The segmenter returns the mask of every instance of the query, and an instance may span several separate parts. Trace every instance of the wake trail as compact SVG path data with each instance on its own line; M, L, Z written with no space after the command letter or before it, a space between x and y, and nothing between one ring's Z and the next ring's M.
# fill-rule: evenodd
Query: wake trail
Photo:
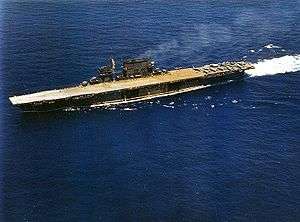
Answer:
M247 70L246 73L252 77L270 75L280 74L294 72L300 71L300 55L287 55L285 56L277 58L267 59L266 59L253 64L255 68L256 69Z

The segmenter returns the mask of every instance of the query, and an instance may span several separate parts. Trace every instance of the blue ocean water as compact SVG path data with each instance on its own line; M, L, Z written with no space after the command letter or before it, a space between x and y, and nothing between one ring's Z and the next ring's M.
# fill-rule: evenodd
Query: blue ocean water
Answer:
M300 2L274 0L230 1L121 1L16 1L0 2L1 28L1 82L0 189L0 221L10 222L15 221L300 221L300 171L299 154L300 136L300 78L299 74L300 32ZM120 62L124 58L151 56L161 68L181 67L233 60L246 59L257 64L258 71L241 81L210 87L199 91L108 110L90 109L76 111L27 114L13 107L8 100L9 96L65 86L78 83L94 75L97 66L104 63L111 55ZM286 73L280 74L282 66Z

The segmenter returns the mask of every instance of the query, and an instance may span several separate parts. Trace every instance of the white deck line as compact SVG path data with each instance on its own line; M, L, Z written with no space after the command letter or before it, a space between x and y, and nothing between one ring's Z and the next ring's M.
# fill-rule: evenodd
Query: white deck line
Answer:
M100 107L107 107L117 105L133 103L143 101L150 100L156 98L160 98L175 95L188 92L206 88L210 87L212 85L204 85L206 86L202 86L192 87L180 90L175 92L163 93L147 96L137 98L133 99L125 100L118 100L96 104L90 106L91 108Z

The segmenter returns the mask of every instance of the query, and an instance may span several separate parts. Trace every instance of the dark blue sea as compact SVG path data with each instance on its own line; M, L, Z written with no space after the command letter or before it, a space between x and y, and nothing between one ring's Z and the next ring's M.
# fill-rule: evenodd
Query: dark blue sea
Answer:
M116 0L98 1L27 1L0 1L0 76L1 97L0 104L0 222L67 221L162 221L260 221L300 221L300 4L299 0L281 0L175 1L171 0L137 1ZM180 95L109 109L85 109L43 113L24 113L10 104L7 97L76 84L93 76L97 67L102 65L111 57L116 58L119 68L123 58L148 57L156 59L158 67L165 68L200 66L205 64L245 59L255 64L256 69L241 81L235 81Z

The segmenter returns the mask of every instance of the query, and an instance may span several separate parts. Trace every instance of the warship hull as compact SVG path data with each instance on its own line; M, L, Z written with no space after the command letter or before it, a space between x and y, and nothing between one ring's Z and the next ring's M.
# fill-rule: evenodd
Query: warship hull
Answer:
M71 108L90 107L101 107L114 106L146 100L150 100L154 98L169 96L176 94L183 93L203 88L212 85L225 82L229 80L234 80L243 78L244 74L244 69L237 69L233 71L221 72L213 74L199 74L200 70L192 69L192 72L198 73L198 75L186 75L186 78L180 78L180 75L175 76L182 71L180 70L176 70L168 74L161 74L167 78L169 74L171 77L165 81L157 81L158 76L141 78L135 84L135 80L126 80L131 81L128 87L118 87L120 81L117 81L109 83L103 83L95 85L92 87L104 88L108 88L108 90L101 90L88 93L68 93L60 98L56 98L55 94L66 94L65 89L44 92L44 97L36 94L36 99L28 99L25 94L23 100L18 97L11 97L10 99L12 103L24 111L31 112L51 111ZM86 87L78 86L78 91L84 92ZM186 69L187 73L191 73L191 67L190 69ZM28 95L34 98L35 93Z
M89 82L84 81L81 85L76 86L44 91L35 93L17 96L13 96L9 98L12 104L28 112L37 112L86 107L101 107L114 106L161 97L169 96L199 89L218 83L222 83L231 80L242 78L246 70L254 68L252 64L243 61L239 62L227 62L219 64L212 64L199 67L185 68L179 68L172 70L160 70L152 65L155 63L148 59L136 59L134 60L126 60L123 65L123 72L116 77L112 78L114 72L115 64L114 60L111 61L111 65L102 67L98 70L99 76L91 78Z

